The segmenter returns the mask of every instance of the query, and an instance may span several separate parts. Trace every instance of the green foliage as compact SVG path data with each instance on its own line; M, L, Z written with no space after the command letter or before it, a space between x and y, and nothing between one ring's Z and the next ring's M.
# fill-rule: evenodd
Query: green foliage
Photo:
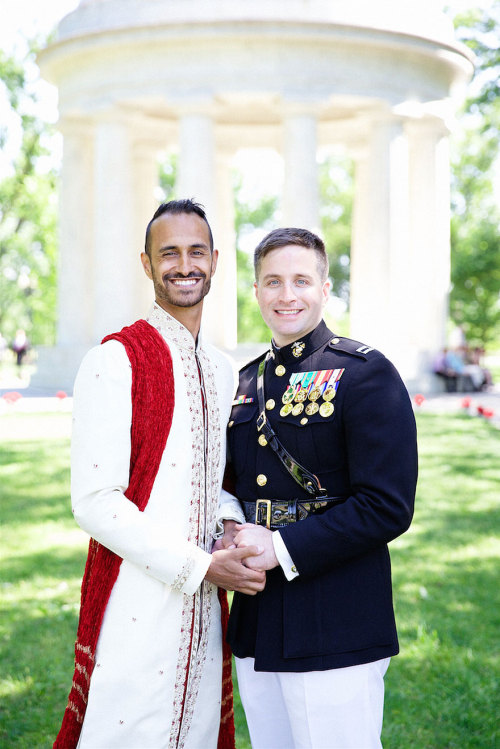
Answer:
M319 165L320 210L322 234L328 254L330 267L330 277L332 281L332 293L344 301L348 306L350 289L350 262L352 209L354 189L353 162L346 157L337 157L330 156Z
M234 179L235 213L235 226L238 276L237 281L238 337L239 342L254 342L269 341L270 333L261 316L254 294L253 283L254 283L253 250L262 236L276 226L275 219L278 201L277 196L266 196L258 199L251 203L242 199L242 176L235 172ZM242 248L242 240L248 235L253 234L260 229L262 234L253 243L251 253Z
M161 202L167 202L176 198L175 187L177 173L178 157L177 153L168 153L159 166L159 183L162 193Z
M436 415L417 413L421 466L415 516L410 531L391 544L396 612L402 653L393 660L386 677L386 699L383 741L385 749L440 747L494 748L498 739L498 695L495 682L498 674L498 656L493 647L499 629L500 593L496 578L499 551L495 533L499 520L497 489L500 478L500 435L488 421L466 415ZM3 520L1 556L2 617L0 627L0 697L2 704L0 743L10 749L44 749L50 747L61 723L73 671L73 648L76 631L80 584L88 539L74 524L69 503L69 439L50 438L51 429L60 434L69 428L70 414L0 415L0 499ZM237 693L235 701L238 748L251 749ZM41 440L21 439L22 427L28 435L39 434ZM15 425L16 441L10 438Z
M24 60L17 60L0 51L0 95L5 96L10 113L9 121L15 124L10 128L4 125L0 132L0 141L4 147L12 141L14 129L21 133L21 143L14 153L9 171L0 181L0 330L9 341L18 328L24 328L33 343L53 344L55 337L56 296L56 202L55 187L56 175L54 169L44 167L43 158L49 154L46 141L52 129L32 113L36 99L27 80L26 67L33 60L36 50L32 46Z
M497 0L489 11L478 9L456 17L455 22L458 37L476 54L476 75L471 87L471 94L465 105L462 119L463 129L453 140L452 181L451 268L452 287L450 297L451 317L455 324L461 325L470 345L498 347L500 323L500 212L495 194L495 180L500 161L499 143L500 133L500 103L499 90L500 68L500 4Z

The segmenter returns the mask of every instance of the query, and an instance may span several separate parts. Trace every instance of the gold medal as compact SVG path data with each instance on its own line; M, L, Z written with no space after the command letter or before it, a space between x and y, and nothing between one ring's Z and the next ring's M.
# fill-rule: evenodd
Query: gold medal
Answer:
M263 433L262 435L259 435L258 442L261 446L266 446L268 443L266 438Z
M320 415L325 418L329 417L333 412L334 410L334 405L330 402L326 401L328 402L325 402L320 406L319 411Z
M307 391L305 388L301 388L296 394L294 399L297 403L305 401L307 398Z
M292 410L292 415L294 416L298 416L304 409L304 404L301 402L295 405Z
M275 374L278 376L283 376L286 372L286 370L284 366L280 364L275 369Z
M272 410L275 406L276 405L274 400L273 399L269 399L266 403L266 409L268 410Z
M311 390L309 394L309 398L311 401L315 401L319 399L321 395L321 391L319 387L316 386Z
M256 479L257 482L259 486L264 486L267 482L267 477L263 474L259 474Z
M305 409L306 414L309 416L313 415L319 411L319 405L315 402L310 402L312 403L308 403Z
M332 387L328 387L325 391L323 395L323 399L326 401L330 401L334 398L336 394L336 390Z
M280 416L284 417L288 415L292 410L293 408L292 404L288 403L281 408L280 412Z

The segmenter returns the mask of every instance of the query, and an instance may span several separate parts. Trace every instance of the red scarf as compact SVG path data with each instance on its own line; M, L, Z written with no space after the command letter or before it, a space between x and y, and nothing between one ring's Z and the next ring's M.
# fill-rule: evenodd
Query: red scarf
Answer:
M130 477L125 496L143 512L147 504L159 467L171 426L174 407L174 382L172 361L169 349L161 335L146 320L139 320L131 326L103 339L102 343L112 339L117 340L124 345L132 367L132 411ZM82 583L80 616L75 647L75 670L71 689L61 728L54 744L54 749L73 749L77 746L86 709L98 638L102 621L111 592L118 575L122 558L91 538L86 566ZM235 748L231 672L231 654L228 645L223 645L223 684L221 724L217 749L231 749ZM227 623L228 609L226 592L219 589L224 636Z

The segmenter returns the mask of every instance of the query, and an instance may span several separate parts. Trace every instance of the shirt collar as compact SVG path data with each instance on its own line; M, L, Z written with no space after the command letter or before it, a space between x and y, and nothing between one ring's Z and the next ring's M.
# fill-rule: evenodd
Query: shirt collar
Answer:
M305 359L315 351L328 342L333 335L322 319L317 327L308 334L285 346L278 348L273 340L271 343L271 351L276 362L285 364L298 363Z
M147 316L147 321L166 339L173 341L176 345L184 349L192 351L199 351L202 347L202 342L201 329L198 335L196 342L190 331L175 318L169 314L154 301Z

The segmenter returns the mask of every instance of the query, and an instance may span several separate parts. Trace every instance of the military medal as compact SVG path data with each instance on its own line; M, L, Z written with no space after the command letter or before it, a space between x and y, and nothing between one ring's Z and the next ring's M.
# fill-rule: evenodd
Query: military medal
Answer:
M327 401L326 401L320 406L319 411L320 415L325 418L329 417L333 412L334 410L334 406L331 402Z
M313 415L319 411L319 406L316 401L309 403L308 403L305 409L306 414L309 416Z
M287 403L281 408L280 412L280 416L284 417L286 416L292 411L293 407L291 403Z
M304 402L307 398L307 390L303 388L302 388L297 391L297 392L294 399L296 403Z
M330 401L335 397L336 393L335 389L332 387L327 387L323 394L323 399L326 401Z
M292 353L294 357L299 358L302 354L303 351L305 347L304 343L300 341L296 342L292 345Z
M293 407L292 411L292 415L296 416L300 414L304 410L304 406L303 402L299 402Z
M286 370L284 366L280 364L275 369L275 374L278 376L283 376L286 372Z
M319 399L321 395L321 391L320 387L316 386L310 391L309 396L310 401L315 401Z
M293 401L295 391L292 387L288 387L282 397L282 402L286 404L287 403L289 403Z

